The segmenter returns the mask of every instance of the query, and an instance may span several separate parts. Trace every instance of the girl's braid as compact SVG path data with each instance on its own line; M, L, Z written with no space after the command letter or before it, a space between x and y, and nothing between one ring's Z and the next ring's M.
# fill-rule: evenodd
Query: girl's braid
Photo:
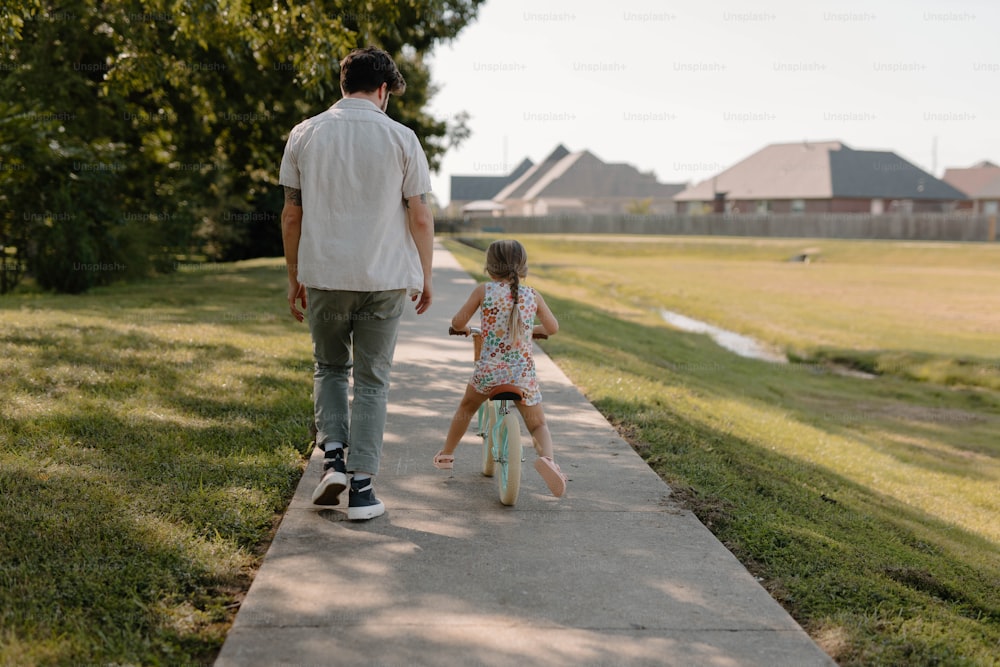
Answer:
M520 337L520 321L518 309L519 297L519 282L520 278L517 272L516 267L510 271L509 276L511 280L510 286L513 303L508 328L511 333L511 339L516 343Z

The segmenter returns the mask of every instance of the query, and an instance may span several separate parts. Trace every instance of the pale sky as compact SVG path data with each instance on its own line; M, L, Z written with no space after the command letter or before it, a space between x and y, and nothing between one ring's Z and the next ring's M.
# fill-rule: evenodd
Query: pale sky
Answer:
M527 156L537 163L561 142L571 151L587 149L606 162L627 162L665 182L697 182L736 163L771 142L840 140L855 149L890 150L940 177L946 167L966 167L986 158L1000 165L1000 2L996 0L843 0L681 1L629 0L487 0L476 19L452 44L439 46L429 60L433 79L439 91L430 104L434 115L445 118L465 109L471 116L472 137L447 154L432 186L442 206L450 200L450 175L503 175Z

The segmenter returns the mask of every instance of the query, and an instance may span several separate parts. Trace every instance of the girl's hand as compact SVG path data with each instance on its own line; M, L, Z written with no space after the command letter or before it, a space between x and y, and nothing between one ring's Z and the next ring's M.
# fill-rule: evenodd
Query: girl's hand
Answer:
M468 326L461 329L456 329L453 327L449 327L449 335L463 335L467 337L470 335L471 331Z

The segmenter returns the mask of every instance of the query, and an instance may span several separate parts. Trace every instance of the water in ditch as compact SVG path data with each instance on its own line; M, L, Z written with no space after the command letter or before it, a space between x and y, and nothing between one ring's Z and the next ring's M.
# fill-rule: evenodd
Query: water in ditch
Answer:
M660 314L664 321L678 329L689 332L705 334L722 347L742 357L777 363L787 363L788 359L784 353L766 344L751 337L736 333L672 311L661 309Z

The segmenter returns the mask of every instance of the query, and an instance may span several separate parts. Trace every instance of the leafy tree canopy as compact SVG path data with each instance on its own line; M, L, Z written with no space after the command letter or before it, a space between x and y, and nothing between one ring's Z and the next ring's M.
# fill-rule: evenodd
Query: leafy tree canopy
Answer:
M170 270L182 256L228 259L279 254L277 167L286 135L296 123L323 110L340 97L338 61L353 48L374 44L393 54L407 82L407 94L392 99L388 113L416 131L434 169L447 149L468 135L464 114L456 113L450 120L434 118L425 109L434 89L424 57L436 44L453 38L476 16L481 0L317 0L301 4L282 0L63 0L6 0L0 14L0 261L5 269L0 290L7 291L26 270L44 287L72 292L117 279Z

